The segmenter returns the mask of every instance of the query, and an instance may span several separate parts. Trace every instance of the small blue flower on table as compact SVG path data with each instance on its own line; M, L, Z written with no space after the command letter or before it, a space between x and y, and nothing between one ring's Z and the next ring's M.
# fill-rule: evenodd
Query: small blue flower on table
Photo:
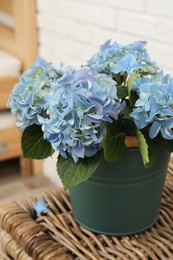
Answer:
M41 216L41 215L49 212L50 210L48 203L47 205L46 203L43 197L44 196L40 196L40 197L36 203L35 203L33 207L35 211L37 216Z

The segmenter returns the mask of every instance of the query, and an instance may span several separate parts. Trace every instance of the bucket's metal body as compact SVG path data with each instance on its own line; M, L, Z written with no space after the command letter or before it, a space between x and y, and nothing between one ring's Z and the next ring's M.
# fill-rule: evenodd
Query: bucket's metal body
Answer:
M157 221L161 197L162 193L170 154L162 147L158 147L156 158L153 164L150 168L144 168L140 153L138 149L132 148L128 149L120 160L114 163L109 163L103 160L92 176L87 181L80 184L70 190L70 194L73 212L74 217L79 224L94 232L111 235L127 235L137 233L145 230L153 225Z

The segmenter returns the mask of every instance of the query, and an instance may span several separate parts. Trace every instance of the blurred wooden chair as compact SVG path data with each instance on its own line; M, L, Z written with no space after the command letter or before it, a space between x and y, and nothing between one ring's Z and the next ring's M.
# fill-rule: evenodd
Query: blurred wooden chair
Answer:
M23 159L20 144L21 133L15 125L14 119L10 112L7 110L6 105L9 95L13 88L14 84L18 82L19 75L31 65L37 56L37 46L36 17L35 0L0 0L0 161L7 160L14 158L21 158L21 175L26 176L31 175L32 171L37 174L40 170L40 164L37 162L33 163L28 159Z

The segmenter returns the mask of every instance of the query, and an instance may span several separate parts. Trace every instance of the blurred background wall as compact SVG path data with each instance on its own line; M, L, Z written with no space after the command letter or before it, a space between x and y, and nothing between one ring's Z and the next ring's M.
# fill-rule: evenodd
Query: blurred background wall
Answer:
M62 61L66 64L78 65L83 64L97 51L99 45L110 38L116 41L127 43L127 42L136 40L143 39L148 41L148 50L151 55L166 71L171 72L173 69L173 0L84 0L37 0L37 6L38 12L37 17L37 21L39 32L39 51L45 58L54 62Z
M173 73L173 0L83 0L37 0L37 22L38 30L39 52L44 58L55 63L63 62L66 65L72 65L77 66L85 63L98 49L100 44L104 43L108 39L112 39L119 42L126 43L137 40L148 40L148 50L152 58L164 69L166 73ZM56 168L56 154L53 159L46 159L43 163L44 174L57 183Z

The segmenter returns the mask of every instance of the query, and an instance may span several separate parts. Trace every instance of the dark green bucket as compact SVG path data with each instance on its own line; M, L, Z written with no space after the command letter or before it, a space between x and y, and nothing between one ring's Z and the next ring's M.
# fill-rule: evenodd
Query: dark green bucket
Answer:
M158 147L155 161L149 169L144 168L138 148L132 148L128 149L122 158L118 161L114 163L110 163L103 161L92 176L87 181L80 184L70 190L70 195L74 217L79 224L92 231L98 233L110 235L128 235L140 232L145 230L152 226L157 221L161 197L170 154L162 147Z

